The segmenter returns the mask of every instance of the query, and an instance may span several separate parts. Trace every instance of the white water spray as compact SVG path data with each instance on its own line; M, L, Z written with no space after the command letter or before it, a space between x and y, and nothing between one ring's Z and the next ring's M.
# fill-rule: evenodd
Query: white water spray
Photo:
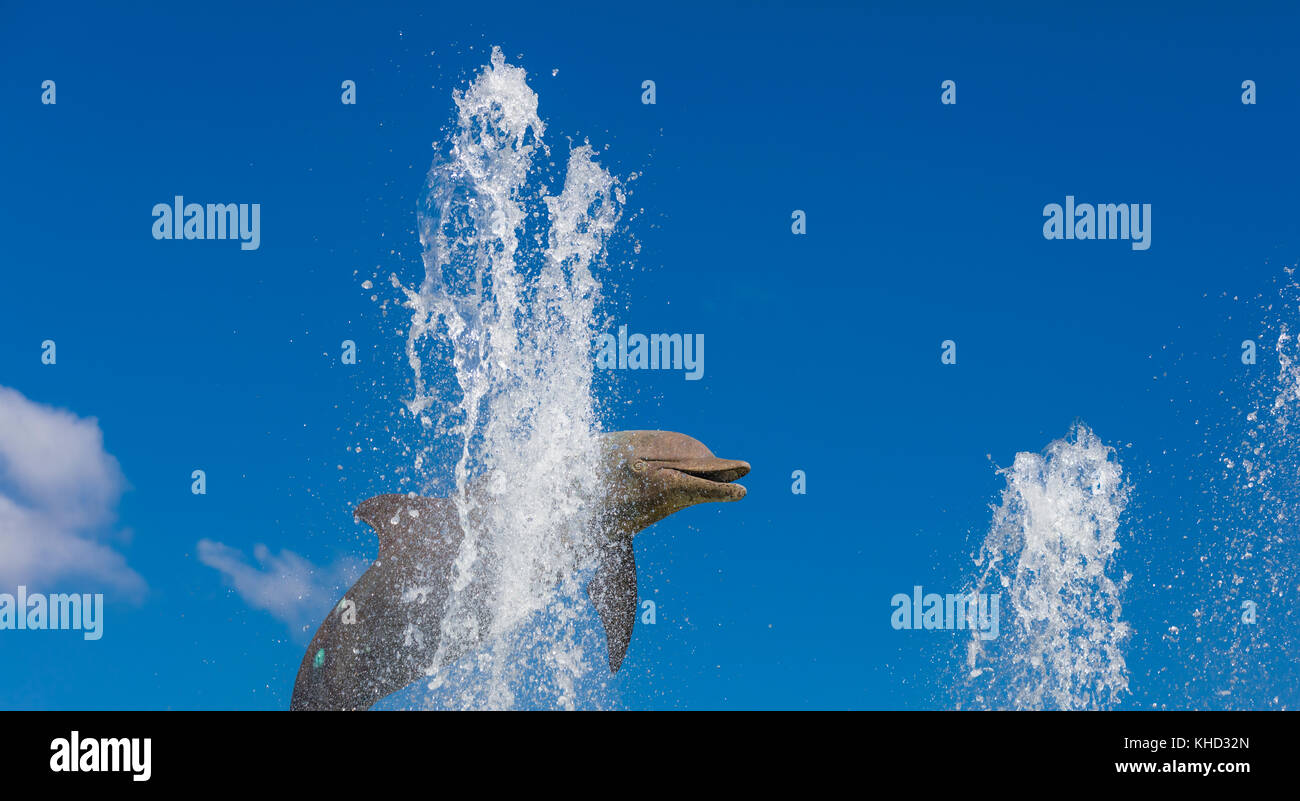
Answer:
M1264 361L1244 369L1240 397L1232 403L1232 414L1223 429L1230 439L1217 442L1218 428L1207 433L1207 447L1219 449L1219 474L1212 475L1216 547L1201 557L1203 585L1196 594L1197 606L1193 613L1196 644L1204 648L1191 681L1197 694L1208 693L1203 705L1258 709L1290 709L1300 704L1300 536L1297 532L1300 508L1300 343L1295 322L1300 315L1300 287L1295 267L1286 267L1277 280L1277 294L1262 297L1260 328L1277 333L1272 347L1277 360L1275 368Z
M1128 578L1112 579L1120 519L1130 493L1113 449L1103 444L1088 427L1080 423L1063 439L1052 442L1043 453L1018 453L1011 467L1001 471L1008 481L975 565L981 569L974 592L1004 593L1000 637L986 642L973 632L967 651L967 681L976 688L975 706L1026 709L1073 709L1105 707L1115 703L1129 687L1123 647L1130 631L1121 618L1121 594Z
M595 161L593 148L585 144L571 149L561 193L552 196L546 183L547 148L536 93L527 85L525 70L508 64L495 47L489 64L455 100L458 114L444 150L430 171L419 221L425 274L417 291L392 282L405 293L412 318L405 351L414 377L414 395L406 406L426 433L413 465L428 486L436 480L426 469L454 453L454 501L466 537L455 562L438 655L428 670L437 704L459 707L584 706L582 679L593 666L604 667L603 650L578 620L589 608L581 578L588 549L588 520L600 491L591 348L601 284L593 272L620 217L625 197L617 181Z

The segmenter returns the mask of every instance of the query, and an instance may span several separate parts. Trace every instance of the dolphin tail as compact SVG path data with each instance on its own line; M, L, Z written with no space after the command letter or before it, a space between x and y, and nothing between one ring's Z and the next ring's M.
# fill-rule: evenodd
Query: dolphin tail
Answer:
M460 540L459 531L453 524L456 519L453 503L448 499L399 494L385 494L366 499L355 508L354 517L368 524L375 532L380 542L380 558L396 553L407 556L411 551L433 550L440 559L453 560Z
M623 537L609 543L602 551L597 572L587 586L587 592L600 617L607 636L608 661L611 672L617 672L624 658L630 642L638 610L636 566L631 537Z
M368 709L379 700L421 677L438 649L441 620L448 593L450 571L461 537L453 506L449 500L403 495L381 495L362 502L355 510L355 516L371 526L380 540L378 557L323 620L301 661L290 704L292 710L327 709Z

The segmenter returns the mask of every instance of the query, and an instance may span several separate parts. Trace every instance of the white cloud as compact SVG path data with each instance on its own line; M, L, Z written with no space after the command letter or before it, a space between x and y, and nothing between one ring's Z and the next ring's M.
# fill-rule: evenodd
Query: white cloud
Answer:
M96 418L81 418L70 412L32 402L15 390L0 385L0 586L43 586L72 577L97 581L137 598L144 592L145 582L106 540L111 535L118 501L126 485L117 461L103 449L103 435Z
M288 625L296 639L306 640L331 606L338 591L347 586L361 573L365 566L360 560L342 560L326 568L318 567L292 551L284 550L275 555L263 544L256 545L252 554L258 565L249 564L240 550L205 538L198 543L198 558L204 564L220 571L246 603L255 608L266 611Z

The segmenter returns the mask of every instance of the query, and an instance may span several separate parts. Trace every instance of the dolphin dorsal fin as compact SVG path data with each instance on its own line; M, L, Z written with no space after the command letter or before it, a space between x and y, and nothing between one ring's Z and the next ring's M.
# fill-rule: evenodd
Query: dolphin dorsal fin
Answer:
M587 592L600 617L607 636L608 661L611 672L617 672L629 646L638 611L636 566L631 536L610 542L602 551L597 572L587 586Z
M380 540L379 558L384 558L401 550L415 546L432 531L437 532L444 528L437 524L445 520L451 503L448 499L399 494L386 494L370 498L360 503L354 511L354 516L371 526Z

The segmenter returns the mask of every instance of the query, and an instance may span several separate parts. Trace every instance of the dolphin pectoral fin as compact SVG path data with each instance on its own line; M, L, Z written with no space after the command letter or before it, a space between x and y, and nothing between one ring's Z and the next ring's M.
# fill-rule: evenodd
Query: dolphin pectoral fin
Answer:
M617 672L624 658L630 642L638 610L636 566L631 538L628 537L611 544L602 551L600 564L596 573L587 586L587 591L600 617L607 636L608 652L608 661L611 672Z

